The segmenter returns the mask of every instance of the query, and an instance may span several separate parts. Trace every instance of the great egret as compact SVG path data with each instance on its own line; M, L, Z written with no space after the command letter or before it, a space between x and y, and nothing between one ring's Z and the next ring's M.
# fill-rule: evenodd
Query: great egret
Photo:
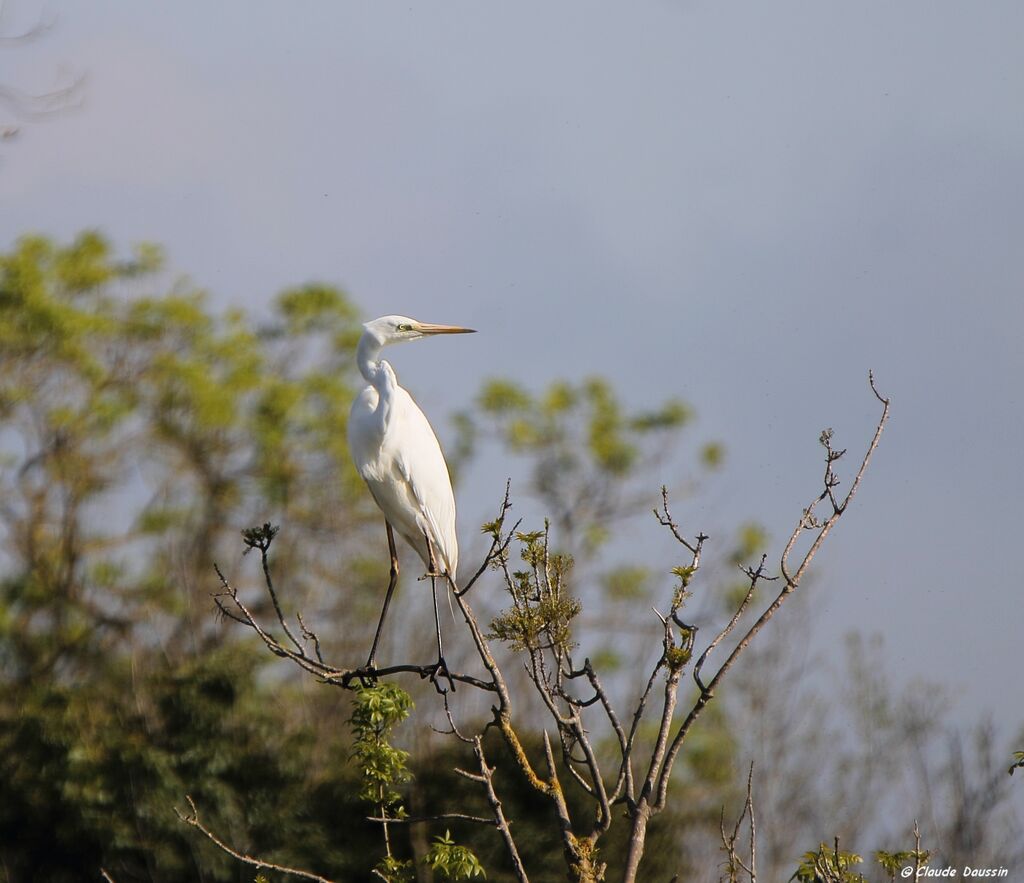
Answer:
M423 323L407 317L390 314L366 323L357 350L357 366L368 384L353 402L348 425L348 441L356 467L385 517L391 564L390 581L366 669L372 670L384 620L399 575L393 528L417 551L427 568L432 585L438 649L438 670L444 668L437 603L435 578L446 578L454 589L458 555L455 502L447 466L435 433L420 408L398 381L392 365L378 357L383 346L441 334L473 333L473 328Z

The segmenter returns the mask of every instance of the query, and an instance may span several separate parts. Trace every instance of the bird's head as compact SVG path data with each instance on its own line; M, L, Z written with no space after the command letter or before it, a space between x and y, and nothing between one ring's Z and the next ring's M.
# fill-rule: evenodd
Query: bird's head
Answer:
M474 329L457 326L425 323L401 315L387 315L363 324L364 332L375 339L379 346L421 339L425 337L440 334L474 333Z

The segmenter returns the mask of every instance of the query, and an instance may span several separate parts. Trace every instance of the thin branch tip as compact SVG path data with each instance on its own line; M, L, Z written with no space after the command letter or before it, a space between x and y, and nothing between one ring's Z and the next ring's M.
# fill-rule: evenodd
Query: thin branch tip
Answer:
M869 369L868 376L870 388L878 400L884 405L888 407L890 403L890 399L881 395L876 386L873 370Z

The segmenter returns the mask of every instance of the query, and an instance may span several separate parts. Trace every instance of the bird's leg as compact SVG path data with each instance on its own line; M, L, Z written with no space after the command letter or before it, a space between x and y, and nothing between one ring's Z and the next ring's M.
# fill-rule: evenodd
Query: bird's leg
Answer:
M431 577L435 625L438 648L438 660L431 676L431 680L439 692L443 694L447 692L447 688L442 687L438 682L438 676L440 675L447 679L449 685L451 690L455 691L455 685L443 656L439 618L438 605L436 593L436 579Z
M385 521L390 557L390 570L389 583L381 614L370 653L365 666L366 670L372 671L374 667L375 657L387 611L394 591L396 587L399 574L399 564L392 526L387 520Z
M438 652L438 659L431 676L431 681L439 692L443 694L449 691L438 683L438 676L441 675L447 679L450 689L455 692L455 685L443 656L442 642L439 618L438 604L436 590L436 561L433 551L432 545L428 536L424 533L424 538L427 545L428 555L429 576L431 581L436 635Z

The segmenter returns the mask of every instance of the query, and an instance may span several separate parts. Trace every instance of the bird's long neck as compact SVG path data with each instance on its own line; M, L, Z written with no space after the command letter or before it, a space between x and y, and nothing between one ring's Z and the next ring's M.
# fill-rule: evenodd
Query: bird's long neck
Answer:
M379 358L382 347L381 343L373 334L365 333L360 338L357 350L357 364L361 374L368 383L379 389L385 373L382 369L381 362Z
M388 398L397 384L397 379L389 364L380 358L380 353L383 345L375 336L365 332L360 339L357 350L357 364L361 374L367 382L377 390L382 399Z

